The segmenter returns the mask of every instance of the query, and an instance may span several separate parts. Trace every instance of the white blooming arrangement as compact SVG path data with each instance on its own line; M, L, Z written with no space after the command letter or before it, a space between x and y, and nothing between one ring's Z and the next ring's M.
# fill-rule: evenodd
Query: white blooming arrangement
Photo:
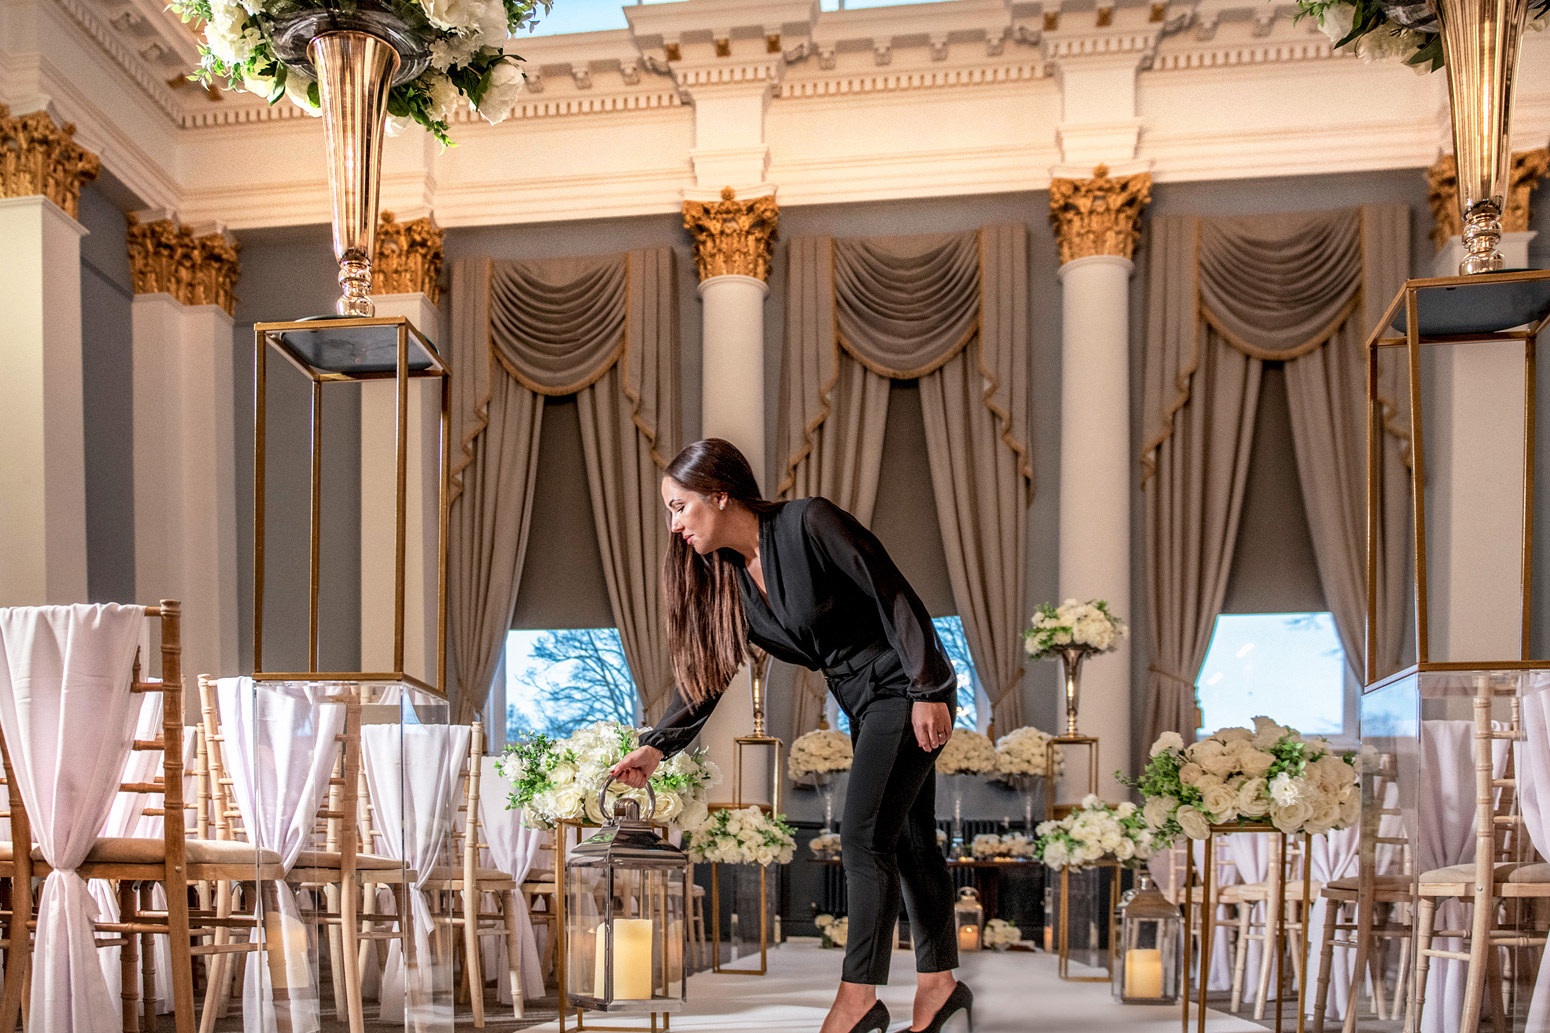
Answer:
M1025 726L1016 729L999 738L995 744L995 772L1002 777L1026 776L1046 776L1047 745L1054 737L1033 726ZM1055 751L1054 774L1059 775L1064 769L1064 759L1061 751Z
M840 857L842 851L841 838L838 833L830 832L824 832L809 841L809 848L813 855L821 858Z
M936 770L943 774L969 774L982 775L996 771L997 759L995 748L990 739L982 733L961 728L953 730L947 742L941 749L936 760Z
M706 822L685 835L683 848L692 861L728 864L785 864L791 862L795 848L794 831L781 814L766 814L758 805L739 809L726 808L714 811Z
M1036 659L1056 658L1062 649L1073 646L1081 647L1090 653L1105 653L1114 650L1129 633L1128 626L1118 617L1110 613L1106 600L1080 602L1075 599L1067 599L1057 606L1047 603L1038 606L1031 620L1031 627L1025 633L1025 650Z
M508 806L522 809L524 823L532 828L552 829L561 819L599 823L604 819L597 797L608 777L609 769L639 746L639 730L617 722L602 721L581 729L564 739L556 739L540 733L525 733L496 764L499 774L513 785ZM657 806L652 820L682 832L694 832L710 817L706 791L722 781L721 770L700 751L684 751L662 762L649 780ZM621 798L638 800L645 815L647 794L614 781L609 787L610 801Z
M1437 70L1445 64L1438 20L1431 5L1419 0L1297 0L1298 13L1293 21L1311 17L1338 50L1344 50L1369 61L1396 58L1423 74ZM1550 24L1550 0L1536 0L1530 7L1529 28L1542 30Z
M986 834L976 835L972 842L972 851L975 858L988 859L1006 859L1013 860L1031 858L1035 855L1036 849L1035 841L1021 833L1010 833L1006 835Z
M1355 755L1334 753L1325 739L1304 736L1261 715L1254 719L1255 728L1227 727L1187 747L1177 732L1164 732L1150 749L1151 758L1141 778L1120 780L1140 790L1145 798L1144 817L1159 842L1171 842L1181 833L1192 839L1207 839L1212 824L1244 823L1270 825L1283 832L1319 834L1357 822L1361 807Z
M1088 794L1066 818L1042 822L1035 829L1038 836L1035 852L1044 863L1052 868L1081 867L1106 859L1114 859L1129 867L1137 867L1149 858L1159 843L1138 808L1128 801L1113 805L1105 803L1093 794Z
M788 758L788 772L794 781L801 781L812 775L848 771L852 765L853 747L849 736L839 731L828 729L818 729L798 737L792 744Z
M842 917L837 919L828 914L820 914L815 919L815 925L819 928L821 939L821 946L826 948L845 947L848 935L848 917Z
M1020 943L1021 939L1021 932L1018 927L1003 919L992 919L986 923L983 932L983 946L998 950L1004 950L1008 947Z
M503 53L508 36L531 26L552 7L550 0L304 0L171 0L169 7L185 20L202 22L201 64L194 77L206 83L221 78L229 89L241 89L264 97L272 104L286 97L312 115L320 112L319 84L304 71L281 62L276 46L276 34L290 19L314 10L379 10L395 15L429 49L430 66L418 76L391 89L388 101L390 133L417 122L444 144L449 144L449 119L463 97L487 122L498 123L509 115L525 79L520 59Z

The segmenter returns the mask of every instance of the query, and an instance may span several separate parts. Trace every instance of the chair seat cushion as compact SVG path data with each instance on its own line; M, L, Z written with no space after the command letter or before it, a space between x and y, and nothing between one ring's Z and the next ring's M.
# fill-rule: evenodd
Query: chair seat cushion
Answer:
M1374 880L1374 887L1380 891L1391 891L1408 890L1411 885L1411 877L1403 875L1377 875ZM1324 885L1327 889L1338 892L1356 892L1360 890L1360 876L1348 876L1329 881Z
M1427 884L1442 885L1473 884L1476 874L1476 865L1473 862L1439 868L1422 873L1419 878L1422 894L1426 892ZM1530 868L1544 868L1544 865L1530 865L1520 862L1499 862L1494 865L1494 878L1498 881L1523 881L1527 882L1550 881L1550 877L1537 877L1527 872L1522 878L1514 878L1519 871Z
M342 865L342 852L336 851L303 850L299 854L292 869L339 869ZM400 869L405 866L402 860L375 854L357 853L355 863L357 870L385 870Z
M429 879L436 882L461 881L464 876L464 871L461 865L434 866L430 871ZM498 869L481 867L475 870L475 879L480 882L503 881L515 883L511 876L507 873Z
M185 840L186 861L191 865L279 865L279 854L271 850L259 850L250 844L241 841ZM162 838L118 837L104 837L98 839L87 855L85 864L113 864L154 865L164 863L166 848ZM40 848L32 850L33 860L41 862L43 858Z

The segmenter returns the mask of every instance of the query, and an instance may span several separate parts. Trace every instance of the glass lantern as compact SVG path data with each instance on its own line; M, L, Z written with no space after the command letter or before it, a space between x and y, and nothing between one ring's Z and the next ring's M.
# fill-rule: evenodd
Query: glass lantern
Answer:
M1180 910L1156 889L1149 875L1143 871L1139 874L1140 885L1120 906L1120 941L1115 962L1111 967L1113 997L1127 1004L1174 1004L1180 1001L1182 922Z
M649 822L655 811L655 800L648 787L649 810L642 819L638 802L627 798L613 803L613 815L599 831L569 852L564 869L564 963L566 996L572 1006L608 1013L654 1014L680 1011L685 997L685 962L689 931L686 904L690 899L688 856L656 834ZM606 783L599 795L600 810L609 814Z
M963 887L959 891L955 907L956 932L960 951L981 950L983 941L984 911L977 889L971 887Z

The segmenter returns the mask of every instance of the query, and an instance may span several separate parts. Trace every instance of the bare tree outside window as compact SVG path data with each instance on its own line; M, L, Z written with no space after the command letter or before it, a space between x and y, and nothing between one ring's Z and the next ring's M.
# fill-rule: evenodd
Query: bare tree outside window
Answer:
M637 722L637 694L616 628L510 632L507 644L507 737L514 740L521 732L538 731L561 738L586 725L606 720L633 725Z

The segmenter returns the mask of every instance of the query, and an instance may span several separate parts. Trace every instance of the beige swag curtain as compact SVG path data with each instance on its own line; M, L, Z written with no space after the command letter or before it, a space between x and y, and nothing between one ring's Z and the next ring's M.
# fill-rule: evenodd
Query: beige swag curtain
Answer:
M991 702L996 726L1007 730L1020 724L1026 542L1026 508L1032 498L1032 471L1028 451L1028 365L1026 228L1018 223L959 234L867 239L801 238L790 243L786 331L777 449L780 498L823 495L869 524L877 492L891 379L920 379L930 469L952 587L976 669ZM795 735L817 726L826 689L820 675L800 671L794 707Z
M1285 362L1295 456L1320 578L1351 668L1363 678L1366 604L1366 377L1365 338L1409 273L1409 212L1405 206L1369 206L1321 213L1224 218L1162 216L1150 222L1143 452L1150 642L1147 743L1166 729L1192 736L1195 718L1195 684L1223 600L1237 535L1264 360ZM1385 553L1380 562L1381 613L1387 615L1374 643L1381 670L1397 669L1402 646L1409 480L1405 464L1408 409L1396 366L1385 370L1381 392L1390 400L1379 487Z
M461 260L453 266L452 336L454 453L449 562L449 611L452 653L458 677L455 722L476 717L486 701L515 603L529 535L544 396L577 395L589 491L612 610L648 722L660 716L672 685L659 588L659 566L668 544L666 524L660 517L659 473L678 448L681 423L675 269L672 249L659 248L606 257L532 261Z

